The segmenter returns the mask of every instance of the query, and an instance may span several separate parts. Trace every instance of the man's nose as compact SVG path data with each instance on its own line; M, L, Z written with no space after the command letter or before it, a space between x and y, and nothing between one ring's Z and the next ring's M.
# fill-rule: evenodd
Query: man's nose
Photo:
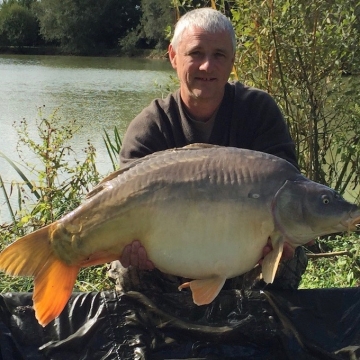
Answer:
M203 58L199 68L200 70L207 71L209 72L213 66L214 62L214 59L210 56L204 56L204 58Z

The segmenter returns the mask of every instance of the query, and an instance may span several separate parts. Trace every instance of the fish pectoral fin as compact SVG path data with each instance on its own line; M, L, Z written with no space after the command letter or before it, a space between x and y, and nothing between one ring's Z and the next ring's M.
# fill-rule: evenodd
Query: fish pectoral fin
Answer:
M181 292L182 289L190 287L190 282L186 282L184 283L178 287L178 291L179 289Z
M179 286L179 290L183 289L189 286L192 292L193 302L197 305L203 305L211 303L219 293L223 286L226 280L226 277L215 277L213 278L197 280L193 280L185 283Z
M271 252L266 255L262 263L262 270L263 278L266 283L272 283L274 280L279 263L282 255L284 243L282 239L278 239L280 240L273 244L272 243L273 249Z
M71 295L78 273L80 269L79 266L69 266L54 256L52 256L47 262L39 273L35 276L34 283L34 288L33 299L36 318L41 325L45 326L55 318L60 315Z

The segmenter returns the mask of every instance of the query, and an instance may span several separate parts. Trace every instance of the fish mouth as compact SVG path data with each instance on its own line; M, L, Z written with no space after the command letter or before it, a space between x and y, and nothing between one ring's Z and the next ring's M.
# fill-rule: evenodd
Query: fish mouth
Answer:
M348 231L359 231L360 229L360 210L359 210L355 212L357 213L351 213L349 214L349 218L346 220L341 222L342 225L348 229Z
M359 217L354 221L353 221L352 225L358 232L360 229L360 217Z

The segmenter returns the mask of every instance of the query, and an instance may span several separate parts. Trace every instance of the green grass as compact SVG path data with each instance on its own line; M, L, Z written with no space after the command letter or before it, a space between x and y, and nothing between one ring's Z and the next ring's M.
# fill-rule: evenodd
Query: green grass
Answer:
M113 283L107 275L108 265L107 264L99 266L95 266L88 268L81 269L75 285L74 291L86 292L95 291L104 291L112 289L115 287Z
M347 254L337 256L313 258L309 257L309 262L305 273L304 273L299 289L330 288L336 288L355 287L360 286L360 235L356 234L350 234L352 235L342 237L340 236L333 238L318 240L318 244L322 248L322 252L346 252ZM310 252L308 256L312 256Z

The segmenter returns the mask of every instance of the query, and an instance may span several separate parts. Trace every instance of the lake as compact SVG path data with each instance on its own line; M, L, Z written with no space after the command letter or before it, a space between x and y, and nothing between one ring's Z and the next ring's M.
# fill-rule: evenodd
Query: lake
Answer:
M162 96L162 88L170 82L170 75L175 73L167 60L156 60L112 57L41 56L0 55L0 132L1 136L0 151L14 161L20 160L15 149L18 139L13 123L26 119L30 129L30 135L36 137L37 131L35 125L41 107L44 114L49 116L56 108L64 124L74 118L81 127L72 140L71 145L80 160L88 139L96 148L98 170L104 175L113 169L102 137L104 129L112 134L114 127L123 135L129 123L152 99ZM19 177L6 161L0 158L0 172L7 189L13 180L20 181ZM2 192L0 192L0 224L8 212ZM30 163L32 154L28 154Z

